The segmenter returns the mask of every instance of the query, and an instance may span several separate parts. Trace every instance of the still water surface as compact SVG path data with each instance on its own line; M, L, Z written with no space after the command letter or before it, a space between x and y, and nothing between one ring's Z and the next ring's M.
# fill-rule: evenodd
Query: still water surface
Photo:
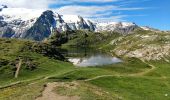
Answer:
M67 57L70 62L71 62L76 66L82 67L95 66L100 66L112 64L122 62L122 60L116 57L112 57L112 56L104 52L97 51L93 49L89 48L70 48L66 50L61 50L63 54Z

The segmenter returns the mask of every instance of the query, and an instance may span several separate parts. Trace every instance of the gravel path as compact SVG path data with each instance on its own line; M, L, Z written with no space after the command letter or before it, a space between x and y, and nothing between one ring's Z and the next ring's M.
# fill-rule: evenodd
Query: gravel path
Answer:
M42 91L42 96L37 98L36 100L79 100L79 97L77 96L70 96L72 97L66 96L62 96L58 94L53 92L53 89L57 87L57 85L58 87L57 82L52 82L54 83L48 83L43 92Z

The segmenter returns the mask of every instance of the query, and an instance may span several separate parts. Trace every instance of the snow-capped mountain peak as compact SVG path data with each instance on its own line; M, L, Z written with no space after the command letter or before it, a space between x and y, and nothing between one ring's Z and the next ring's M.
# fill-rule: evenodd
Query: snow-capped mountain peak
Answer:
M100 32L101 31L113 31L118 32L123 34L127 34L134 30L134 29L138 27L135 23L129 22L110 22L108 23L98 23L97 26L96 31Z

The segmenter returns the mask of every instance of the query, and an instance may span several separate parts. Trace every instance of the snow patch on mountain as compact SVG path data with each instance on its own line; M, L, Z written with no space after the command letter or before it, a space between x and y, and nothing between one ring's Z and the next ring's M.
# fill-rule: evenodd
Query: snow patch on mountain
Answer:
M75 15L64 15L62 16L63 20L67 23L76 23L80 21L80 20L79 16Z

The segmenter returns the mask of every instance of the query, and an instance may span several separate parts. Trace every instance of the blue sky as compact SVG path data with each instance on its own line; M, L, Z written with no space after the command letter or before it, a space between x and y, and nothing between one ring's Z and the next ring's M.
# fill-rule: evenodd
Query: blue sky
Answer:
M52 9L59 13L60 14L73 14L80 15L84 17L89 18L96 21L102 22L121 21L133 22L141 26L148 26L162 30L170 30L170 0L0 0L0 3L5 4L12 7L16 7L35 8L41 8ZM35 3L30 3L30 2L34 2Z
M63 7L68 7L68 8L64 10L69 10L64 13L72 14L68 11L73 7L69 7L67 6L71 6L75 7L78 6L79 8L80 9L75 12L74 11L71 13L76 14L83 15L84 17L88 17L98 21L105 21L103 22L112 21L125 21L134 22L139 25L144 26L149 26L155 28L157 28L163 30L170 30L170 0L111 0L100 2L100 0L92 2L94 0L91 0L91 2L74 2L62 4L53 4L49 6L52 8L56 8L61 7L61 9L65 8ZM92 7L91 8L91 11L87 12L87 14L89 13L89 15L86 15L86 11L85 13L83 10L87 7L88 8ZM96 8L97 9L96 11L94 6L99 7L103 7L101 8ZM80 6L85 7L85 8L81 8ZM104 8L106 9L102 9L102 8ZM62 12L62 10L61 11L58 12ZM92 12L94 13L90 13L90 12Z

